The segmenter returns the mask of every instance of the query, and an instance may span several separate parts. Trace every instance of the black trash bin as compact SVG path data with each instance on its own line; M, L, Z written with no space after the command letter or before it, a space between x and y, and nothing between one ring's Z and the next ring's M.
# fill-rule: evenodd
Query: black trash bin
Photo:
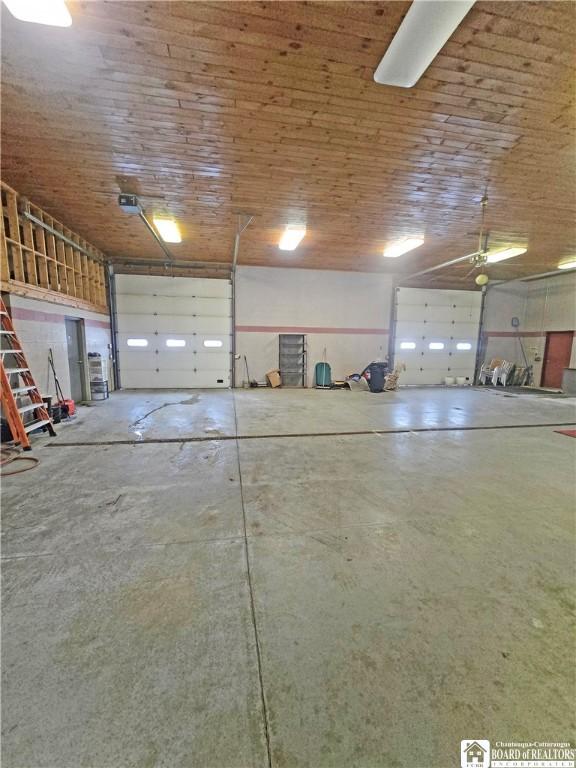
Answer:
M370 391L374 393L378 393L384 391L385 378L389 371L388 362L372 362L363 372L362 374L368 382Z

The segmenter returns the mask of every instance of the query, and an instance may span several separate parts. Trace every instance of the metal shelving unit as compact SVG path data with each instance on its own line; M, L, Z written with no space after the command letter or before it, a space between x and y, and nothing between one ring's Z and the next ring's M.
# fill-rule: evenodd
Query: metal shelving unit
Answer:
M88 360L91 397L92 400L107 399L109 395L108 370L108 360L104 359L99 355L89 355Z
M306 361L307 357L306 348L306 336L302 334L279 334L279 366L283 386L288 387L306 387Z

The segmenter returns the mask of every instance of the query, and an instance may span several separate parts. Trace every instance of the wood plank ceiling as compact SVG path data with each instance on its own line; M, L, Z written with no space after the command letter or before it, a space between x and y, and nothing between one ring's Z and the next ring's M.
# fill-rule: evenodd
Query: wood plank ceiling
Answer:
M2 8L2 95L3 179L114 258L165 259L139 219L123 214L116 204L119 190L137 192L148 211L170 212L180 221L185 241L171 248L178 260L230 261L237 212L248 212L256 217L243 236L240 264L410 272L475 250L482 195L486 184L490 200L487 219L492 244L528 244L528 254L489 268L490 276L499 279L553 270L560 259L576 254L574 160L574 68L576 44L576 5L571 2L478 2L413 90L385 87L372 82L374 71L411 3L407 2L69 2L74 26L62 30L17 22ZM281 253L276 246L284 225L304 219L309 231L299 250ZM394 261L381 256L386 242L420 234L427 240L423 247ZM460 286L472 284L469 263L437 272L426 284Z

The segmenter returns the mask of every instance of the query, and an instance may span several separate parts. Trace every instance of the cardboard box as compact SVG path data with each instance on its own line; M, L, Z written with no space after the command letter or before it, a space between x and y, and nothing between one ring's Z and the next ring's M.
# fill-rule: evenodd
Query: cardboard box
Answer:
M280 387L282 382L281 383L281 378L279 369L274 369L266 373L266 377L271 387L275 388L276 387Z

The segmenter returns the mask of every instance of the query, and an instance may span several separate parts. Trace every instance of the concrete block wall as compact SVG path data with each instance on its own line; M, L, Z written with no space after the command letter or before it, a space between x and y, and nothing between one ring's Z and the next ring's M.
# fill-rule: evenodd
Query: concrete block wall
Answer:
M547 331L576 331L576 271L531 281L523 282L517 281L489 287L486 296L483 333L484 337L485 360L500 357L523 365L523 360L519 338L521 338L528 361L534 368L534 382L538 385L541 379ZM573 343L570 365L576 368L576 337ZM521 322L517 330L511 327L511 317L518 317Z
M109 316L39 300L26 298L11 294L9 298L10 311L17 334L27 357L28 363L42 394L55 395L54 381L48 365L48 352L52 349L58 378L66 397L70 397L70 380L65 322L65 317L82 318L84 322L87 352L98 352L105 358L109 358L110 354L109 344L111 343Z
M278 335L282 333L304 333L307 339L308 361L307 386L313 386L314 364L322 360L325 347L327 361L331 366L333 379L340 379L354 372L360 372L371 360L382 359L388 354L389 327L392 298L392 277L380 274L256 267L238 267L236 279L236 314L237 354L247 356L251 377L263 382L266 371L278 367ZM239 387L246 378L243 359L236 361L236 382Z

